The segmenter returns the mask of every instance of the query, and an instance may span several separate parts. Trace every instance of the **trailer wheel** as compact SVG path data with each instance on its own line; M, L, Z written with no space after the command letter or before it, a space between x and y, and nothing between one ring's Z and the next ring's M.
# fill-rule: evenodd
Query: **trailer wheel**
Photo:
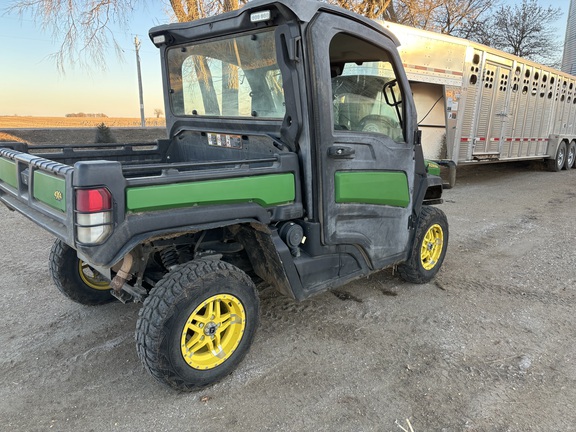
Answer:
M75 250L59 239L54 242L50 252L49 263L50 273L54 282L57 287L65 296L74 301L81 304L90 306L104 304L115 299L110 293L110 289L109 282L85 262L79 259Z
M136 330L137 353L147 371L160 382L180 391L198 390L219 380L231 373L243 359L251 344L259 321L259 301L254 284L245 273L233 265L218 260L197 260L178 266L162 278L151 291L140 312Z
M414 239L412 250L408 261L398 266L398 271L402 279L408 282L421 284L429 282L437 274L441 267L446 253L448 242L448 224L446 216L440 209L430 206L423 206L420 216Z
M555 159L550 159L546 160L548 170L554 172L558 172L562 170L565 166L566 156L567 150L565 142L562 142L558 147Z
M569 145L567 150L566 161L565 169L569 170L575 166L576 154L576 142L572 141Z

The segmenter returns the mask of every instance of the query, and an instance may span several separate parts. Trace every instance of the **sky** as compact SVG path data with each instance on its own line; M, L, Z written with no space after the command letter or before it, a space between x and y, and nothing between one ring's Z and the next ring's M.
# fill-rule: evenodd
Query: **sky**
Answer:
M165 11L167 2L156 0L146 2L132 15L127 29L115 29L115 37L123 52L122 57L118 57L112 48L107 55L108 61L104 70L93 65L90 69L67 66L64 74L58 71L55 61L49 56L58 50L59 43L30 16L7 13L5 7L11 0L1 0L0 5L0 115L41 116L63 116L70 113L103 113L111 117L140 117L134 36L141 40L140 54L141 62L145 113L146 117L153 117L155 108L164 110L159 51L151 42L147 31L154 26L167 23L169 19ZM561 8L563 15L558 24L558 37L562 45L564 37L570 0L540 1L543 6L551 5ZM503 3L515 4L522 0L503 0Z
M49 32L43 32L40 25L30 16L21 16L6 13L5 5L9 1L1 0L0 5L0 115L63 116L70 113L103 113L111 117L140 117L136 60L134 41L136 35L141 42L140 52L145 112L146 117L154 117L154 109L164 110L159 50L152 44L148 36L148 30L154 26L167 23L169 19L164 11L165 7L162 1L150 1L132 15L127 29L115 29L115 37L123 52L120 59L112 47L107 55L108 60L105 71L96 66L85 68L67 66L64 74L58 71L55 61L49 56L59 49L58 41L53 40Z

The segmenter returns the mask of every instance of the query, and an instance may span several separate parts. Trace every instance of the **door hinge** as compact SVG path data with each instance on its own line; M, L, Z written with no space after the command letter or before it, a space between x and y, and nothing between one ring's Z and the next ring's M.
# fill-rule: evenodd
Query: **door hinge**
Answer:
M417 221L417 217L413 214L409 216L408 221L408 229L411 230L415 228Z
M288 56L291 61L295 62L299 62L300 60L300 52L301 36L296 36L291 39L290 42L287 47L288 49Z
M414 145L421 145L422 141L422 131L418 129L414 131Z

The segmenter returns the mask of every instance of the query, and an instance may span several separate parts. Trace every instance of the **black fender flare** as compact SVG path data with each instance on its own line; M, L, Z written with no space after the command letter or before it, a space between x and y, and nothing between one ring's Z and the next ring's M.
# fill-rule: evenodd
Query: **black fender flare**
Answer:
M75 248L86 261L93 265L108 268L119 262L125 255L142 243L158 238L175 236L182 234L191 233L234 225L254 223L260 225L267 226L272 219L269 211L255 203L242 203L238 204L175 209L140 213L128 214L123 222L115 227L113 234L103 243L99 245L87 245L77 244Z

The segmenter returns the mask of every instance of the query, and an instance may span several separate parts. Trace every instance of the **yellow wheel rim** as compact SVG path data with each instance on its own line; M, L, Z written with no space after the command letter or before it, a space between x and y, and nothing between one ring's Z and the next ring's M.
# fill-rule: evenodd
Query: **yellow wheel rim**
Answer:
M108 281L107 281L97 272L93 269L86 263L79 259L78 266L79 274L82 281L89 287L96 290L102 290L102 291L111 289Z
M424 237L421 249L421 262L424 269L429 270L433 269L437 264L443 249L443 242L444 238L443 231L440 225L435 224L429 228Z
M244 308L239 299L229 294L222 294L210 297L197 307L187 319L181 338L181 351L184 359L193 369L205 370L217 367L229 358L237 348L242 338L246 324L246 316Z

